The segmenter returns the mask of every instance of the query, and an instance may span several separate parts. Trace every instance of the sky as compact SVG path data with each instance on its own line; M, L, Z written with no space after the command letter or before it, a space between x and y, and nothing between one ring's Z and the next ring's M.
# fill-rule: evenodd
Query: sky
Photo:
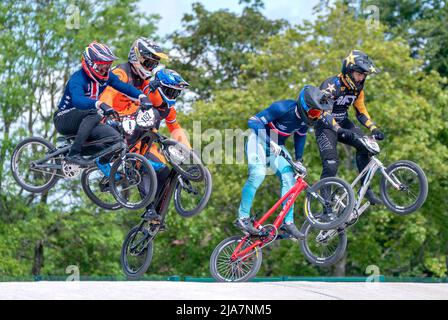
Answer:
M192 2L201 2L207 10L212 11L223 9L228 9L233 12L241 12L242 7L238 4L239 0L156 0L141 0L139 4L139 9L149 14L156 13L162 17L158 27L158 35L162 37L173 32L181 27L181 19L185 13L191 13ZM315 5L318 4L319 0L264 0L265 8L263 12L269 19L278 19L282 18L287 20L292 24L297 24L305 19L312 20L312 10Z

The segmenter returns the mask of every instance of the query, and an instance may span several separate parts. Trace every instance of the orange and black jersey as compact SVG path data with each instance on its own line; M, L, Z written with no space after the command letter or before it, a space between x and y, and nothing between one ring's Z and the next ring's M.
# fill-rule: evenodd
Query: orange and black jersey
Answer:
M364 89L359 92L350 89L343 78L341 73L337 76L330 77L321 84L320 89L329 94L332 99L334 99L333 109L331 113L337 123L340 123L348 117L348 109L352 104L355 109L357 118L359 122L369 129L372 130L376 128L375 124L371 119L364 102Z
M121 81L132 85L148 96L154 106L159 112L161 120L165 120L167 127L170 132L172 137L178 141L190 147L190 144L186 135L177 120L177 114L174 106L168 107L157 90L151 92L149 80L144 80L140 79L134 75L128 62L116 66L112 71ZM112 88L108 87L101 96L100 100L111 106L122 116L132 114L136 112L138 108L138 103L134 100Z

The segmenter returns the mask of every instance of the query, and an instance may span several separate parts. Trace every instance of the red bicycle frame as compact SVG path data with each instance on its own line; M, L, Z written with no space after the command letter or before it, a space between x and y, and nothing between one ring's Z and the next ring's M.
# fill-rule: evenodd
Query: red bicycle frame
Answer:
M254 223L254 226L257 228L263 224L277 209L286 199L288 199L285 206L275 220L273 224L277 230L280 227L286 215L295 201L302 191L308 188L308 184L304 181L302 177L298 177L294 185L281 199L276 202L272 208L268 210L262 218ZM256 247L264 243L259 239L250 246L239 252L245 241L251 236L247 235L235 249L231 257L232 261L240 257L243 257L249 252Z

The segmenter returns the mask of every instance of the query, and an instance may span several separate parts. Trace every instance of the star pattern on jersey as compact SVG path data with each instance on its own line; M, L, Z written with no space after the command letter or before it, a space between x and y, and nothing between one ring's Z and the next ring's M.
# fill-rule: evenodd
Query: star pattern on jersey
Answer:
M351 62L351 64L355 64L355 58L359 57L357 56L359 55L355 55L353 51L352 51L346 59L346 66L348 66Z
M335 84L328 84L328 85L325 91L329 92L330 93L334 92L336 91Z

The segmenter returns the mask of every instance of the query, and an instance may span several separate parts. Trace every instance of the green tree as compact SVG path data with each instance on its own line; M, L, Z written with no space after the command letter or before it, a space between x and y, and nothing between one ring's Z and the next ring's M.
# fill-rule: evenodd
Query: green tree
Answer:
M221 132L224 137L224 128L236 128L246 129L246 122L249 117L276 100L296 97L300 89L306 84L318 85L326 78L339 72L343 58L354 48L367 52L384 72L368 80L366 85L367 105L371 115L388 136L382 145L382 158L387 164L399 159L410 159L421 165L427 174L430 185L430 193L426 204L418 213L404 217L397 216L381 208L372 208L349 233L350 241L347 258L336 272L349 275L363 275L368 265L377 264L384 275L412 275L417 276L446 274L447 236L446 212L447 202L443 195L447 184L447 146L440 142L438 135L446 127L444 115L447 111L447 94L442 88L447 82L435 70L428 74L421 69L425 62L411 57L409 44L401 38L386 38L387 27L382 26L377 30L367 29L364 19L355 20L346 6L339 4L327 14L320 15L314 23L306 22L301 26L270 38L265 46L249 57L249 62L243 66L244 73L240 76L246 80L247 88L214 91L214 102L198 101L191 116L197 119L208 119L204 128L223 128ZM214 191L220 193L212 198L211 207L202 215L222 226L213 236L215 246L223 237L233 234L232 222L236 215L242 185L247 176L246 167L241 165L217 165L211 167L214 174ZM312 268L303 262L296 246L285 244L285 248L272 251L263 265L265 274L327 274L332 271ZM276 177L272 176L265 180L256 197L254 212L265 212L278 197L279 184ZM320 177L321 163L312 131L307 141L304 161L310 172L309 181L315 181ZM353 150L339 145L341 160L339 175L350 182L357 175ZM297 204L296 220L301 222L301 207Z
M212 90L220 88L236 88L242 84L238 82L238 77L241 73L241 66L245 64L250 53L256 52L272 36L281 32L287 26L287 22L283 20L271 20L262 15L263 2L259 1L239 1L246 4L240 15L225 9L212 12L207 10L200 2L192 4L193 14L184 14L182 30L173 33L170 37L176 57L171 63L192 85L192 90L202 98L210 97Z
M85 252L92 252L92 256L98 258L100 254L110 255L108 251L93 252L94 245L86 245L97 239L101 248L114 242L118 249L122 234L121 224L112 223L107 216L94 214L97 210L81 195L79 182L65 181L49 193L41 196L26 193L15 184L8 169L12 149L22 138L35 135L54 141L56 135L52 122L52 116L61 97L63 88L70 75L80 67L81 52L89 42L96 40L109 44L118 55L125 60L132 41L139 36L153 37L159 16L140 13L137 9L137 0L92 1L88 0L70 1L55 0L49 1L6 1L0 2L0 131L0 221L6 236L0 239L2 261L11 261L0 265L0 274L49 273L61 271L60 254L65 247L73 256L78 255L82 266L93 265L87 271L94 274L107 271L91 261L92 257L86 256ZM107 266L114 265L110 272L115 272L119 269L118 260L101 257ZM76 212L70 220L63 215L70 211ZM73 236L81 234L84 240L80 241Z

